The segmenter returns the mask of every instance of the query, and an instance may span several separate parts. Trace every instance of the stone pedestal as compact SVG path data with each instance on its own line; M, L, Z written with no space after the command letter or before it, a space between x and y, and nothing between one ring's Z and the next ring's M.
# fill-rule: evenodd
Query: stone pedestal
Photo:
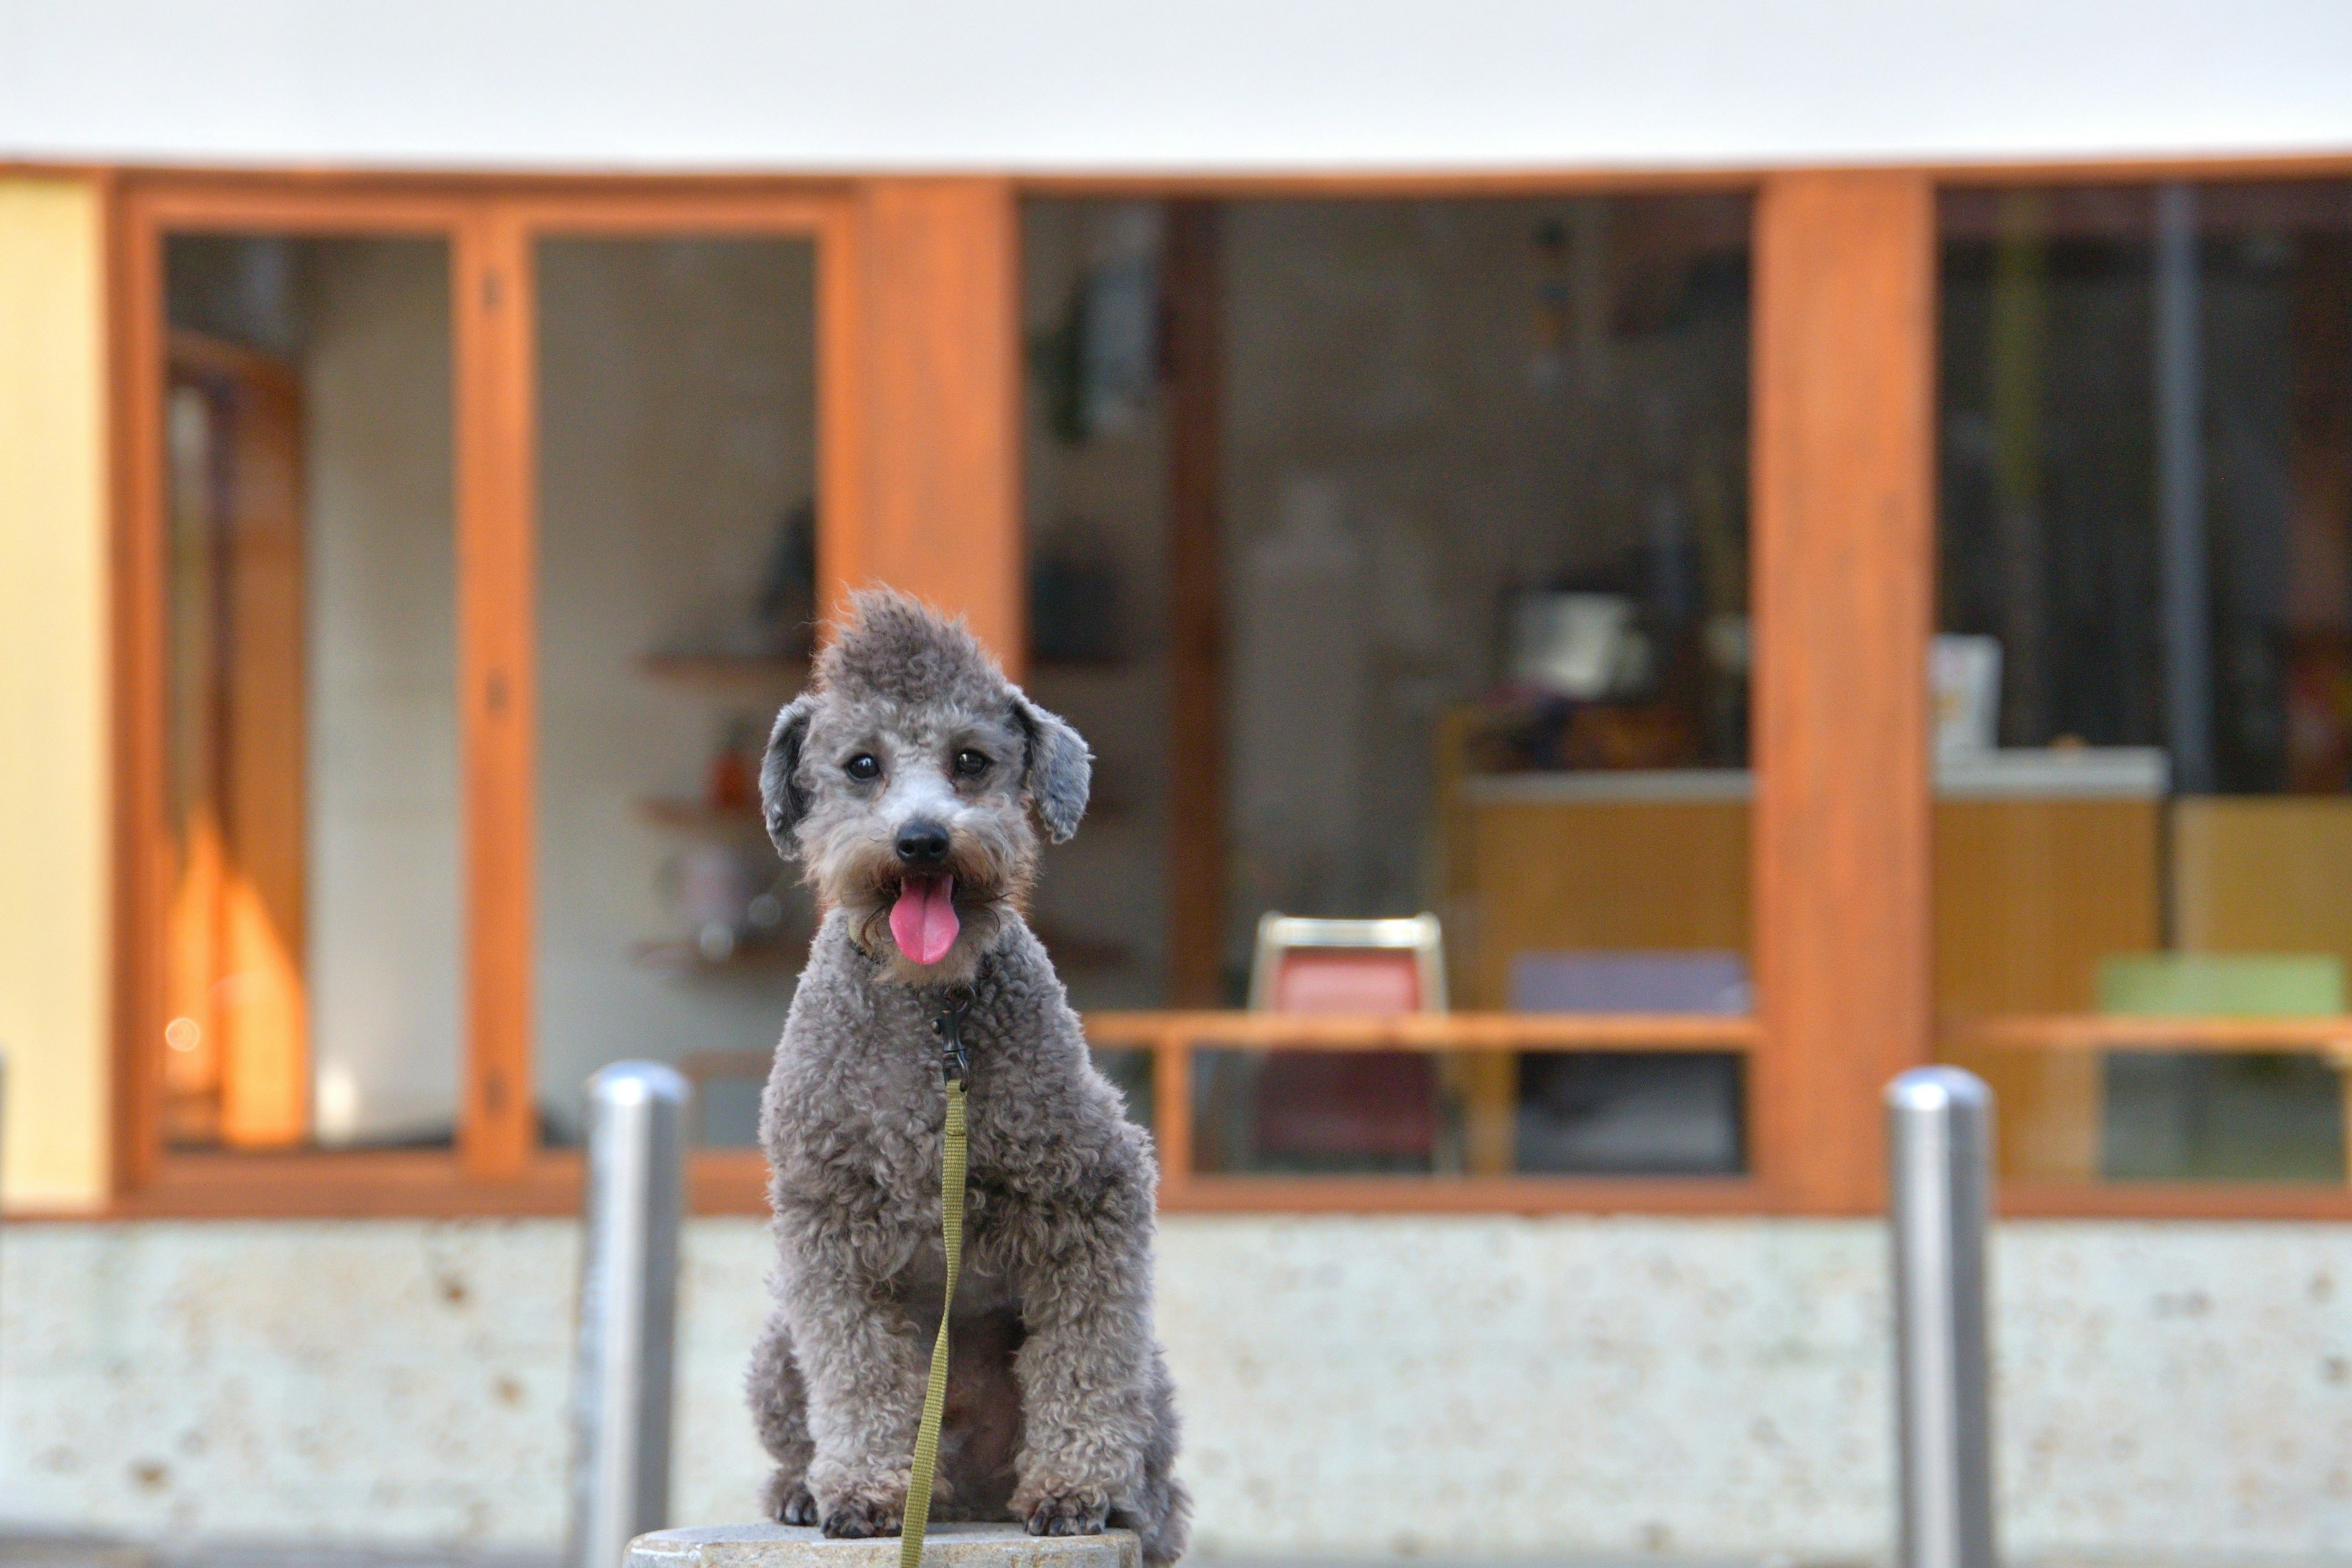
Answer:
M663 1531L640 1536L631 1542L625 1568L896 1568L901 1546L898 1537L831 1540L815 1528L754 1523ZM932 1523L925 1541L924 1568L1140 1568L1139 1539L1129 1531L1110 1530L1095 1536L1033 1537L1018 1523Z

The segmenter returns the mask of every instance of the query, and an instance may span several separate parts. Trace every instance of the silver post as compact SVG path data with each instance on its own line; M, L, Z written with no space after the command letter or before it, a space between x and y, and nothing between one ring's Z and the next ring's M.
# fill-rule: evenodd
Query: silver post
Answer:
M1990 1426L1990 1365L1986 1300L1986 1239L1990 1205L1992 1095L1982 1080L1958 1068L1937 1067L1906 1071L1885 1091L1889 1139L1900 1441L1902 1568L1992 1568L1995 1563Z
M567 1561L571 1568L620 1568L630 1539L667 1523L675 1311L684 1185L683 1157L690 1085L667 1064L625 1060L599 1070L588 1082L587 1167L578 1349L574 1373L572 1496Z

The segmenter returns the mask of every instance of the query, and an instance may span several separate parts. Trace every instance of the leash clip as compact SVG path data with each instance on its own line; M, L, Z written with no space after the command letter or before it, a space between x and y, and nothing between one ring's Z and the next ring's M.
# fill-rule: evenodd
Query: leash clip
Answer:
M969 1047L962 1037L962 1026L972 1000L969 988L960 987L951 993L941 1011L934 1019L932 1026L940 1042L940 1062L943 1079L950 1083L961 1084L968 1080L971 1066Z

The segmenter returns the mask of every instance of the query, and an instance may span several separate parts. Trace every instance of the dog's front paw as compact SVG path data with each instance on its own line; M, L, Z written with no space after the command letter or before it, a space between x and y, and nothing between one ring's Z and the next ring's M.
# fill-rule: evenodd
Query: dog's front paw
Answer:
M830 1538L863 1538L897 1535L901 1531L901 1509L897 1502L861 1497L844 1500L823 1517L823 1532ZM813 1515L816 1507L812 1498L809 1510Z
M1108 1499L1087 1491L1045 1492L1028 1506L1024 1513L1028 1533L1040 1536L1068 1536L1098 1534L1104 1530L1109 1510Z
M816 1503L803 1479L797 1475L780 1470L772 1478L767 1492L768 1516L784 1524L797 1526L814 1525L818 1519Z

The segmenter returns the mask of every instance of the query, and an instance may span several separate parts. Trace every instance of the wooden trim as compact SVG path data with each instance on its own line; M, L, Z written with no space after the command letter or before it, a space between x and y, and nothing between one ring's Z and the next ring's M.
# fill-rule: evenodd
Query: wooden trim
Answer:
M357 186L307 194L271 180L211 187L173 180L136 183L130 196L145 226L153 232L264 232L302 237L334 235L410 235L438 237L451 236L476 209L463 199Z
M2327 1184L2018 1181L2000 1183L1995 1193L1999 1211L2005 1218L2197 1220L2352 1220L2352 1189Z
M1925 668L1932 616L1936 242L1934 186L1924 174L1809 172L1768 179L1758 205L1754 303L1753 601L1758 650L1754 696L1756 951L1765 1040L1754 1073L1758 1167L1798 1211L1870 1213L1883 1205L1882 1085L1931 1054L1930 796Z
M163 1086L160 1047L168 1003L163 933L169 906L170 834L165 796L166 701L163 597L166 547L163 411L166 369L161 231L137 204L125 199L119 184L106 193L109 234L108 432L111 518L111 594L112 970L114 982L110 1184L117 1196L137 1190L152 1180L159 1150Z
M1942 1036L1948 1043L1979 1048L2080 1052L2187 1050L2215 1053L2342 1052L2352 1050L2352 1016L2263 1018L2123 1016L2101 1015L2017 1016L1991 1017L1948 1026Z
M2135 184L2168 181L2238 182L2352 178L2352 151L2322 153L1821 164L1722 164L1705 167L1659 166L1605 169L1565 167L1519 170L1283 170L1234 174L1204 170L1030 174L1017 176L1023 195L1062 198L1244 200L1512 198L1553 195L1753 191L1792 175L1874 175L1919 178L1951 185Z
M1635 1213L1759 1214L1772 1212L1773 1198L1763 1184L1746 1178L1410 1176L1311 1177L1192 1175L1179 1180L1163 1174L1160 1208L1168 1212L1222 1213L1481 1214Z
M541 1155L505 1176L488 1179L468 1171L462 1157L442 1151L303 1151L285 1152L166 1153L151 1184L117 1201L114 1218L365 1218L569 1215L580 1212L580 1175L577 1156Z
M1277 1048L1292 1050L1445 1052L1465 1049L1545 1051L1745 1051L1754 1048L1761 1034L1756 1020L1743 1016L1437 1013L1382 1015L1319 1015L1230 1011L1091 1013L1083 1019L1089 1045L1097 1048Z
M846 205L841 195L802 191L629 190L605 194L590 189L568 194L530 194L492 199L498 212L539 237L580 236L655 238L687 237L818 237L841 219Z
M1243 172L1201 167L1009 173L1018 195L1116 199L1509 196L1561 194L1750 189L1791 174L1865 173L1911 174L1953 184L2325 179L2352 176L2352 149L2304 153L2087 156L2058 159L1996 158L1834 164L1745 163L1456 168L1398 165L1349 169L1304 165ZM296 167L247 164L155 164L0 158L0 174L108 179L210 193L260 189L308 195L358 192L472 198L517 195L841 195L874 180L956 177L950 170L852 168L821 174L685 168L659 171L509 169L486 171L420 165Z
M484 1180L512 1179L524 1173L536 1141L531 1044L535 970L536 709L535 277L529 232L514 212L501 209L477 216L460 230L453 254L457 597L466 935L466 1042L457 1146L466 1173Z
M1223 386L1220 217L1213 204L1183 200L1167 208L1164 284L1169 417L1169 752L1199 784L1170 792L1169 808L1168 998L1181 1006L1213 1007L1226 1000L1223 973L1227 867L1223 584L1220 563L1221 429Z
M877 179L866 187L862 226L865 458L857 489L863 507L856 531L839 531L834 562L843 588L886 583L964 616L1016 681L1023 677L1027 645L1024 539L1020 472L1023 441L1019 290L1019 215L1011 183L1001 179Z

